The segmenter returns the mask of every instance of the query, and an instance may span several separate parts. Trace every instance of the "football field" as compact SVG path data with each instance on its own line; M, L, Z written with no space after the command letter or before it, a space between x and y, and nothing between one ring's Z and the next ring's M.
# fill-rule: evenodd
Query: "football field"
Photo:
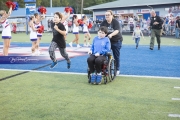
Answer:
M145 36L145 40L141 39L139 48L135 50L135 44L131 36L124 36L123 44L121 50L121 74L117 76L115 80L107 84L95 85L88 84L87 75L87 56L88 47L76 48L75 46L72 48L67 44L67 51L71 58L71 68L67 69L66 63L57 50L56 54L59 61L57 66L53 69L49 68L51 61L49 57L47 63L37 64L0 64L0 112L1 110L0 120L50 120L120 120L175 120L180 118L180 55L179 57L180 49L180 40L178 39L168 38L162 37L161 50L157 50L157 43L153 51L149 51L149 46L150 38ZM23 33L22 33L12 35L12 41L9 55L26 56L31 55L30 48L31 50L31 43L29 40L29 36ZM48 56L48 47L52 38L52 34L44 33L40 46L41 56ZM67 37L67 43L72 41L74 37L70 32ZM80 44L83 45L83 34L80 34ZM0 42L0 55L2 52L2 42ZM92 34L92 39L95 35L97 34Z

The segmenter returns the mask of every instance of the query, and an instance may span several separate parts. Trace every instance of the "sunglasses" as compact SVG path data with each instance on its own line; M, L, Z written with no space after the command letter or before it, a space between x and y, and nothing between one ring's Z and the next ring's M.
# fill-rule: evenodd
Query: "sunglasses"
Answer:
M105 16L112 16L110 14L106 14Z

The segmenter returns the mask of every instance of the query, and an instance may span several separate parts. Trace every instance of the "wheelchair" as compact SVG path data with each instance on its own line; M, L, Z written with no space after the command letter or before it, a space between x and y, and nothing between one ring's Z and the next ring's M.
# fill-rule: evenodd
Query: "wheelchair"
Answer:
M107 60L105 60L102 66L101 75L102 73L102 78L101 83L102 83L104 79L104 84L109 83L107 82L111 82L115 79L117 70L116 67L116 62L114 58L113 57L112 53L111 52L107 52L109 53L106 53L106 56ZM91 83L91 77L89 67L87 71L88 75L88 83Z

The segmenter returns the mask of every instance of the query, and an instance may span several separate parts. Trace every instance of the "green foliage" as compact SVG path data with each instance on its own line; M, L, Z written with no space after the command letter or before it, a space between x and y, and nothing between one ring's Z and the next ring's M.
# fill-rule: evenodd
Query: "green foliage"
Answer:
M52 0L52 6L55 7L59 7L64 6L62 7L68 6L72 6L75 10L77 14L80 13L81 13L81 4L82 0ZM116 0L84 0L83 4L83 8L84 8L96 5L105 3L114 1ZM36 4L37 6L41 6L50 7L50 0L36 0ZM5 4L7 0L0 0L0 10L8 10L8 9ZM24 8L25 6L24 0L12 0L18 2L20 8ZM88 14L92 12L84 11L82 12Z

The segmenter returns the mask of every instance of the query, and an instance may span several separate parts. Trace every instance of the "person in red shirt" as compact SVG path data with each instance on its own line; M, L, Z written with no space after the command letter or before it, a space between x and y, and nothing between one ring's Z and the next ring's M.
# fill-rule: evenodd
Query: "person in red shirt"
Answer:
M16 31L17 27L16 23L12 23L12 29L13 27L12 32L16 34Z

